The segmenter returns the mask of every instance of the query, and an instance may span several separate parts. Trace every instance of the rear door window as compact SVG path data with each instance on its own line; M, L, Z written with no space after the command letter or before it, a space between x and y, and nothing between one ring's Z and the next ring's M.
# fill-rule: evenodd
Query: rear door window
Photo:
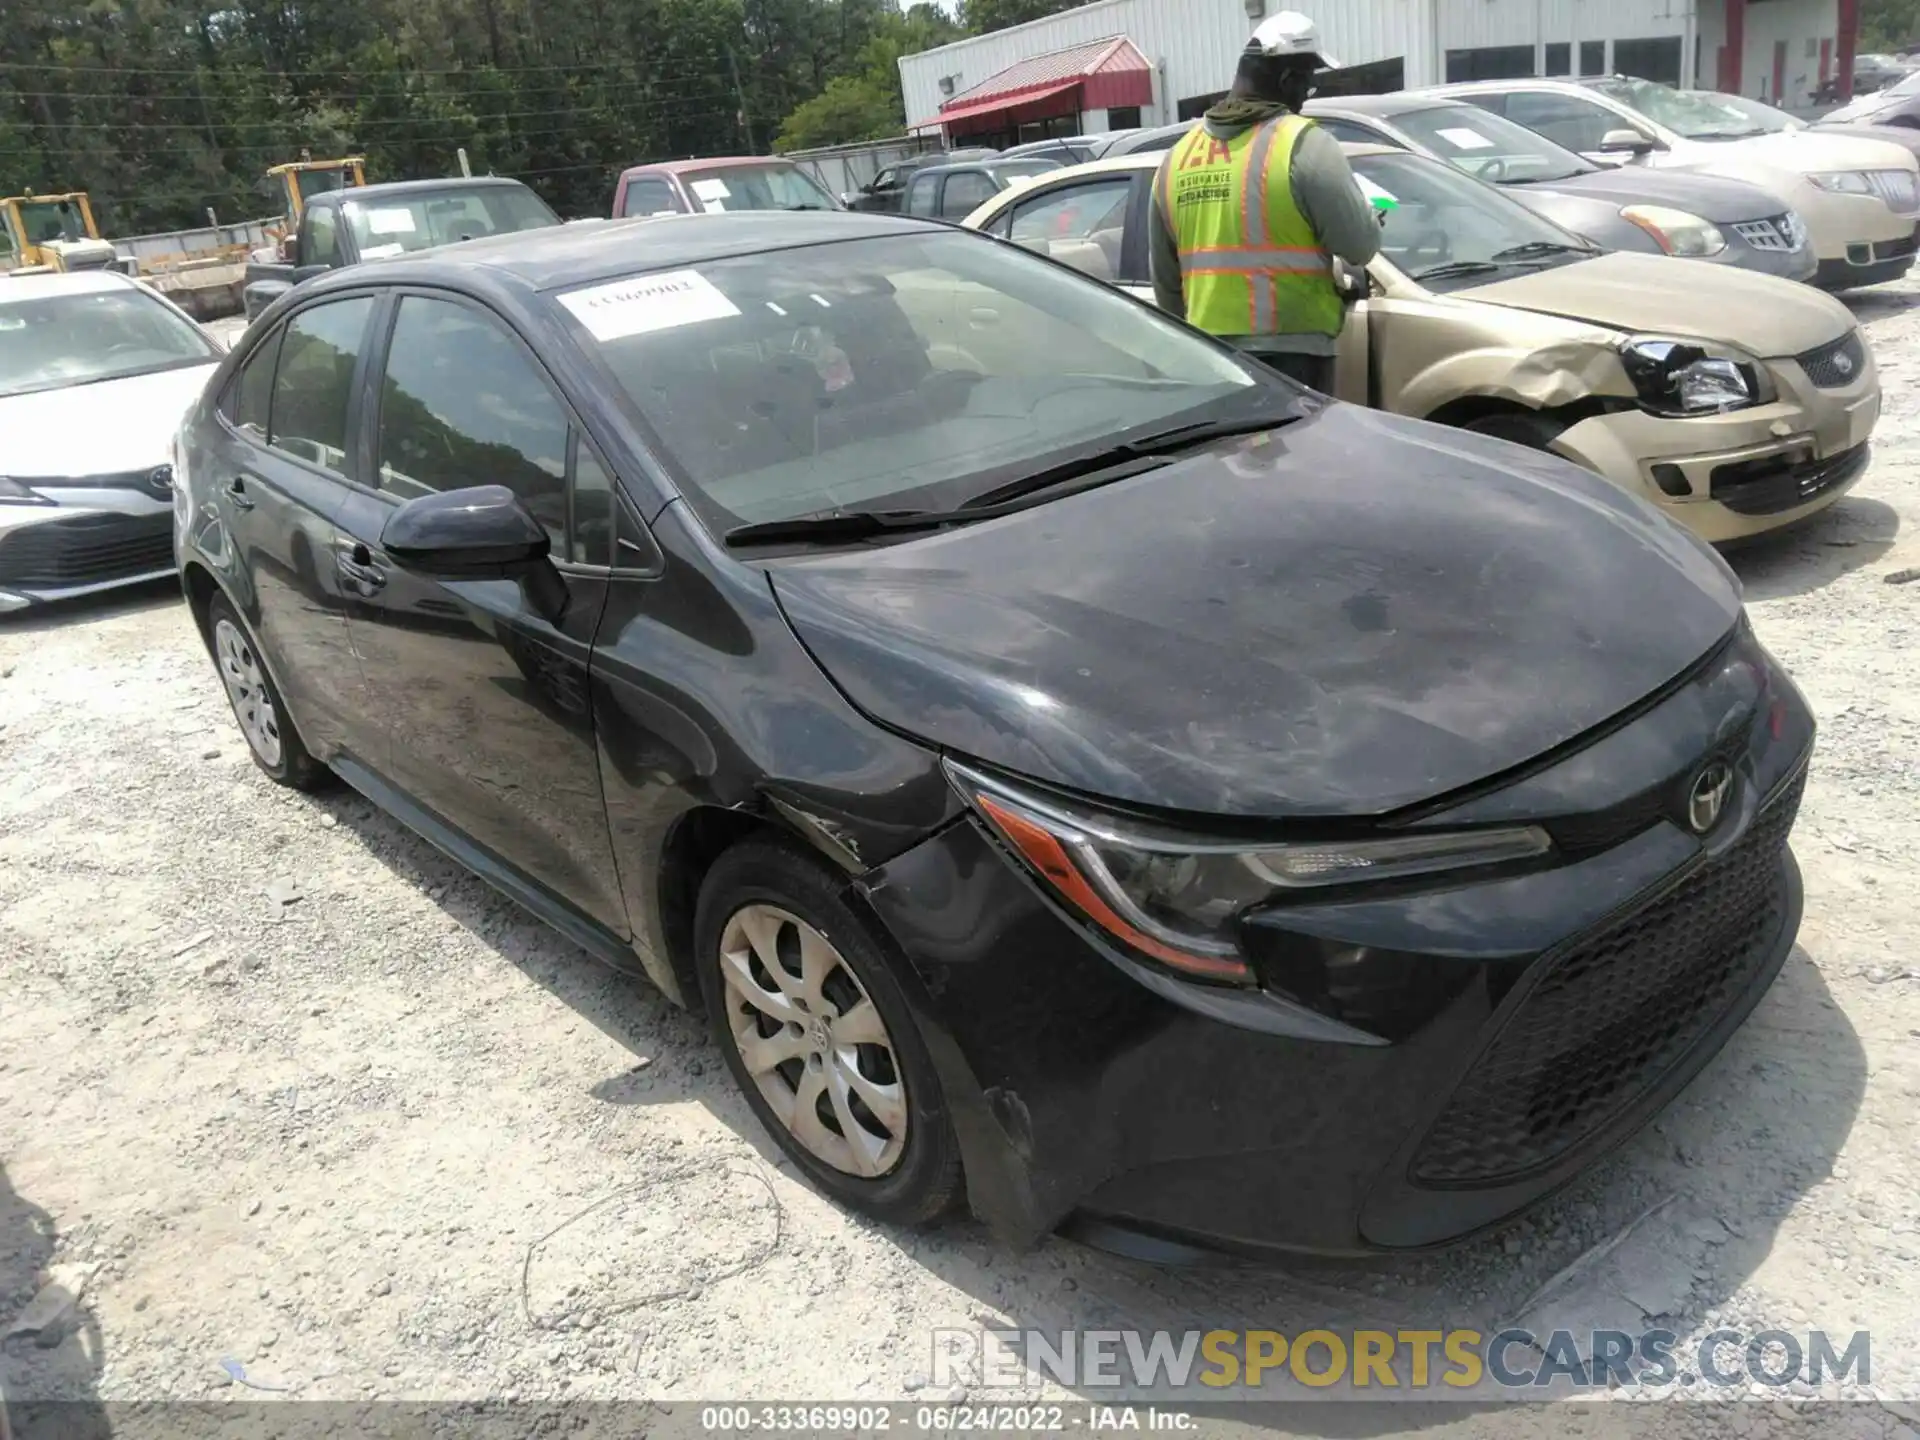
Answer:
M283 327L276 330L259 344L243 363L229 389L223 411L232 425L249 439L262 446L268 443L270 406L277 358L284 333Z
M293 317L286 325L272 384L269 441L273 448L340 474L349 474L348 420L356 368L375 303L372 296L359 296L309 307Z
M1058 187L1013 206L1009 239L1109 283L1121 279L1126 220L1134 184L1130 172L1093 181Z
M908 213L921 216L932 216L936 214L937 195L940 175L919 174L914 176L908 189L905 207Z

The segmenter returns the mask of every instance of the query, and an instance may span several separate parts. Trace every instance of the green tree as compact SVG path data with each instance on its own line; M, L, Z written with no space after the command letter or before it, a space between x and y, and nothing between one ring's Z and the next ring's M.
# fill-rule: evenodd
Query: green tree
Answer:
M990 33L1058 13L1081 4L1086 0L961 0L961 19L967 31L977 34Z

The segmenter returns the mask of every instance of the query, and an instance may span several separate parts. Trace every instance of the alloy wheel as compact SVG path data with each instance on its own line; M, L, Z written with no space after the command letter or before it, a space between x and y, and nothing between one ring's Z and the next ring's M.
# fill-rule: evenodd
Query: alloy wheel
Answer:
M262 761L271 767L282 763L283 749L277 713L266 686L263 673L249 640L231 621L221 617L215 625L215 646L219 672L228 692L236 717L249 744Z
M843 1173L866 1179L883 1176L897 1164L906 1144L909 1112L902 1071L892 1039L876 1006L832 942L812 926L776 906L754 903L739 908L726 923L720 941L720 969L727 1008L727 1028L745 1068L774 1114L808 1153Z

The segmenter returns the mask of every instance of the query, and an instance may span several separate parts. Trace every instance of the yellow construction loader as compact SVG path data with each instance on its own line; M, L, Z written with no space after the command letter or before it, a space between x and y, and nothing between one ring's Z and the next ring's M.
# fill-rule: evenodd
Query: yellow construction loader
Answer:
M0 199L0 223L11 246L11 268L15 274L126 268L120 263L113 245L100 237L86 192L40 194L30 193Z

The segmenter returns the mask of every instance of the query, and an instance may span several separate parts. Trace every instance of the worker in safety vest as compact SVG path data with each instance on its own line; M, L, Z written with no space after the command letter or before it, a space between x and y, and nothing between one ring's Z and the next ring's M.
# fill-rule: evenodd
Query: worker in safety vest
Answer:
M1322 51L1314 22L1297 12L1281 12L1258 26L1241 57L1231 91L1168 152L1155 177L1150 263L1156 298L1161 308L1246 350L1285 374L1323 392L1331 391L1335 343L1345 317L1329 257L1359 268L1378 251L1380 219L1359 188L1337 140L1298 113L1312 92L1316 72L1339 67Z

